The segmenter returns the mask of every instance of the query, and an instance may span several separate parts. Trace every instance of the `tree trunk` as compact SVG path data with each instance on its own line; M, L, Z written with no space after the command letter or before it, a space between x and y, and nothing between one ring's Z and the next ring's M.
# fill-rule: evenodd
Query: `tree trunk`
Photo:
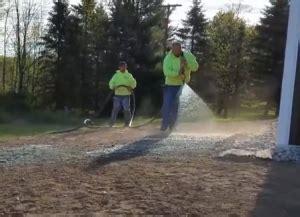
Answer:
M193 27L191 38L191 52L194 53L195 41L195 27Z
M236 116L238 111L240 107L240 87L239 72L237 69L235 75L236 77L234 83L234 91L232 99L233 107L233 114L234 118Z
M96 91L95 96L95 103L94 107L95 111L99 109L99 105L100 89L100 81L101 77L100 70L101 72L100 68L100 64L99 62L100 58L100 54L99 53L96 59L96 74L95 91Z
M17 76L18 72L17 61L16 57L14 57L14 62L12 71L11 76L11 91L15 93L17 91L16 86L17 88Z
M2 83L2 87L4 93L6 89L6 62L7 48L7 44L8 40L7 35L7 28L8 18L10 10L10 9L9 7L6 11L5 17L4 32L4 40L3 47L4 51L3 62L3 66Z
M36 63L33 64L32 72L31 87L31 94L34 95L35 87L35 79L37 72L37 68ZM35 59L33 60L35 61Z
M6 83L6 48L4 48L4 52L3 63L3 67L2 72L3 70L2 79L2 89L4 93L6 89L6 87L5 89Z
M264 109L264 117L267 118L269 114L269 112L272 106L272 102L269 100L268 100L266 105Z
M22 93L22 84L21 80L23 79L23 72L21 59L22 55L21 46L21 29L20 25L21 25L20 21L20 17L19 4L18 0L15 0L15 4L16 16L17 19L16 24L16 36L17 40L16 44L17 48L17 55L16 66L18 74L17 73L16 77L19 78L18 84L18 93ZM18 76L19 74L19 77Z
M218 98L217 107L217 115L222 117L226 119L227 119L228 115L228 107L229 101L228 103L229 98L228 94L224 93L220 93L222 94L219 94Z
M19 81L19 93L23 93L24 91L24 82L26 74L25 75L26 71L27 57L27 36L29 25L29 21L26 19L31 19L28 17L23 18L26 20L24 27L23 38L22 52L21 59L21 67ZM30 8L28 12L26 11L27 16L30 16L31 12Z

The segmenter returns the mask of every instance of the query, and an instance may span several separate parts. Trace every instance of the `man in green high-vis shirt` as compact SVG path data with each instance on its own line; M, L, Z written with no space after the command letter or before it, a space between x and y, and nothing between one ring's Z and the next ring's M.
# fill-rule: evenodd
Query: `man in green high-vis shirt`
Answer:
M173 43L171 51L167 55L164 60L163 66L163 70L165 77L165 83L163 101L162 114L162 118L161 131L165 131L169 128L171 131L176 123L178 114L179 104L179 99L181 92L182 86L190 81L191 76L191 72L198 71L199 65L196 60L195 56L191 52L183 51L180 43Z
M136 88L136 81L132 75L132 74L128 72L126 62L120 62L119 67L119 71L118 69L112 78L109 83L110 90L114 90L113 107L112 113L111 116L111 121L110 125L111 127L115 124L119 111L123 108L124 113L125 125L127 127L129 126L131 117L130 104L130 97L132 93L132 90Z

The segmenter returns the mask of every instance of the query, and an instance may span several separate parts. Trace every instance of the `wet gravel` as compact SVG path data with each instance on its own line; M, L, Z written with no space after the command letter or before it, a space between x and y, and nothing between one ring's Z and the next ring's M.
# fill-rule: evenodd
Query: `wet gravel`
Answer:
M210 135L187 134L175 133L167 136L160 136L148 137L130 144L119 145L109 148L92 151L87 153L87 154L91 156L106 159L103 161L107 161L115 159L121 159L132 158L142 156L172 156L176 157L199 156L218 157L220 154L232 149L243 150L256 150L256 151L275 148L275 140L276 124L272 123L266 130L261 130L260 132L241 134Z
M169 135L159 135L147 137L129 144L119 144L111 146L102 146L101 148L87 152L66 149L62 146L56 145L27 145L15 148L4 148L0 149L0 166L7 166L32 164L42 162L60 161L73 159L83 157L91 157L99 162L104 164L120 160L125 160L143 156L166 157L190 157L194 156L199 157L203 156L208 157L220 157L222 158L230 156L247 156L267 159L271 159L279 161L296 161L300 160L300 152L298 147L276 148L275 144L276 126L276 122L270 122L269 126L256 132L236 134L217 134L205 135L177 133L173 133Z
M79 156L79 154L74 151L70 150L66 150L58 146L52 145L47 145L42 144L38 145L25 145L21 147L13 148L4 148L0 149L0 166L26 165L31 164L43 162L53 162L71 159Z
M214 157L223 158L232 156L243 157L247 157L280 161L300 161L300 147L276 147L276 134L277 124L275 121L270 123L268 127L259 130L255 132L248 133L202 136L195 134L186 134L176 133L163 137L147 137L142 140L129 144L117 146L103 150L97 150L87 153L90 156L98 157L98 161L105 163L117 160L124 160L136 157L144 156L171 157L190 157L194 156L203 157Z

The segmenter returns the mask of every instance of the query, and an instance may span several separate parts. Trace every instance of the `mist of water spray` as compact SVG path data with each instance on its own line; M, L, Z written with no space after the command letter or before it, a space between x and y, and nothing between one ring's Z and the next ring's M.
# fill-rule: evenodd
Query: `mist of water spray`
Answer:
M178 121L179 123L190 122L194 122L192 123L199 122L205 122L212 121L213 117L213 113L208 106L201 98L201 97L194 92L188 85L184 85L180 98L179 117Z

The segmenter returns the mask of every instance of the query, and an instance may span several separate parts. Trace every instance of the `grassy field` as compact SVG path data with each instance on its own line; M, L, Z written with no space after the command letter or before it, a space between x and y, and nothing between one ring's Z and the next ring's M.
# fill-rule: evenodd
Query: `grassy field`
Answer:
M72 128L82 124L85 117L74 114L66 117L63 112L47 112L37 111L19 115L8 113L10 112L4 112L0 110L0 141L6 138L26 136L31 136L44 133ZM219 122L227 122L251 120L274 119L276 118L274 111L270 111L269 116L264 118L263 113L264 103L252 103L251 106L242 104L241 109L234 115L230 112L227 119L215 116L212 120ZM153 118L138 116L136 116L132 125L134 127L146 125L150 124L159 125L161 120L158 118L153 120ZM96 119L94 124L98 126L108 126L109 120L108 118L106 119ZM122 118L120 118L116 125L118 127L122 127L123 123Z
M65 129L72 127L77 126L82 123L82 118L74 115L74 116L65 117L64 113L60 112L44 112L38 111L27 113L17 114L13 114L8 112L0 111L0 139L4 139L14 137L26 136L30 136L44 133L54 131Z
M31 136L48 132L58 130L65 129L69 127L70 126L55 124L39 124L29 123L26 123L22 124L18 124L20 125L12 124L0 124L0 139L4 139L13 137L26 136Z
M224 122L239 121L249 121L262 120L266 120L275 119L277 118L274 111L269 112L269 115L266 117L260 112L251 111L243 110L241 111L240 111L235 115L234 116L230 114L229 113L228 118L224 119L225 118L215 116L214 119L216 121Z
M274 119L278 118L276 116L275 109L273 108L270 110L268 116L264 116L264 111L266 104L267 103L263 102L250 100L248 101L244 101L241 105L240 109L234 114L233 114L232 110L229 110L228 116L229 117L225 119L221 117L214 117L215 121L227 122L230 121L238 121L265 120Z

